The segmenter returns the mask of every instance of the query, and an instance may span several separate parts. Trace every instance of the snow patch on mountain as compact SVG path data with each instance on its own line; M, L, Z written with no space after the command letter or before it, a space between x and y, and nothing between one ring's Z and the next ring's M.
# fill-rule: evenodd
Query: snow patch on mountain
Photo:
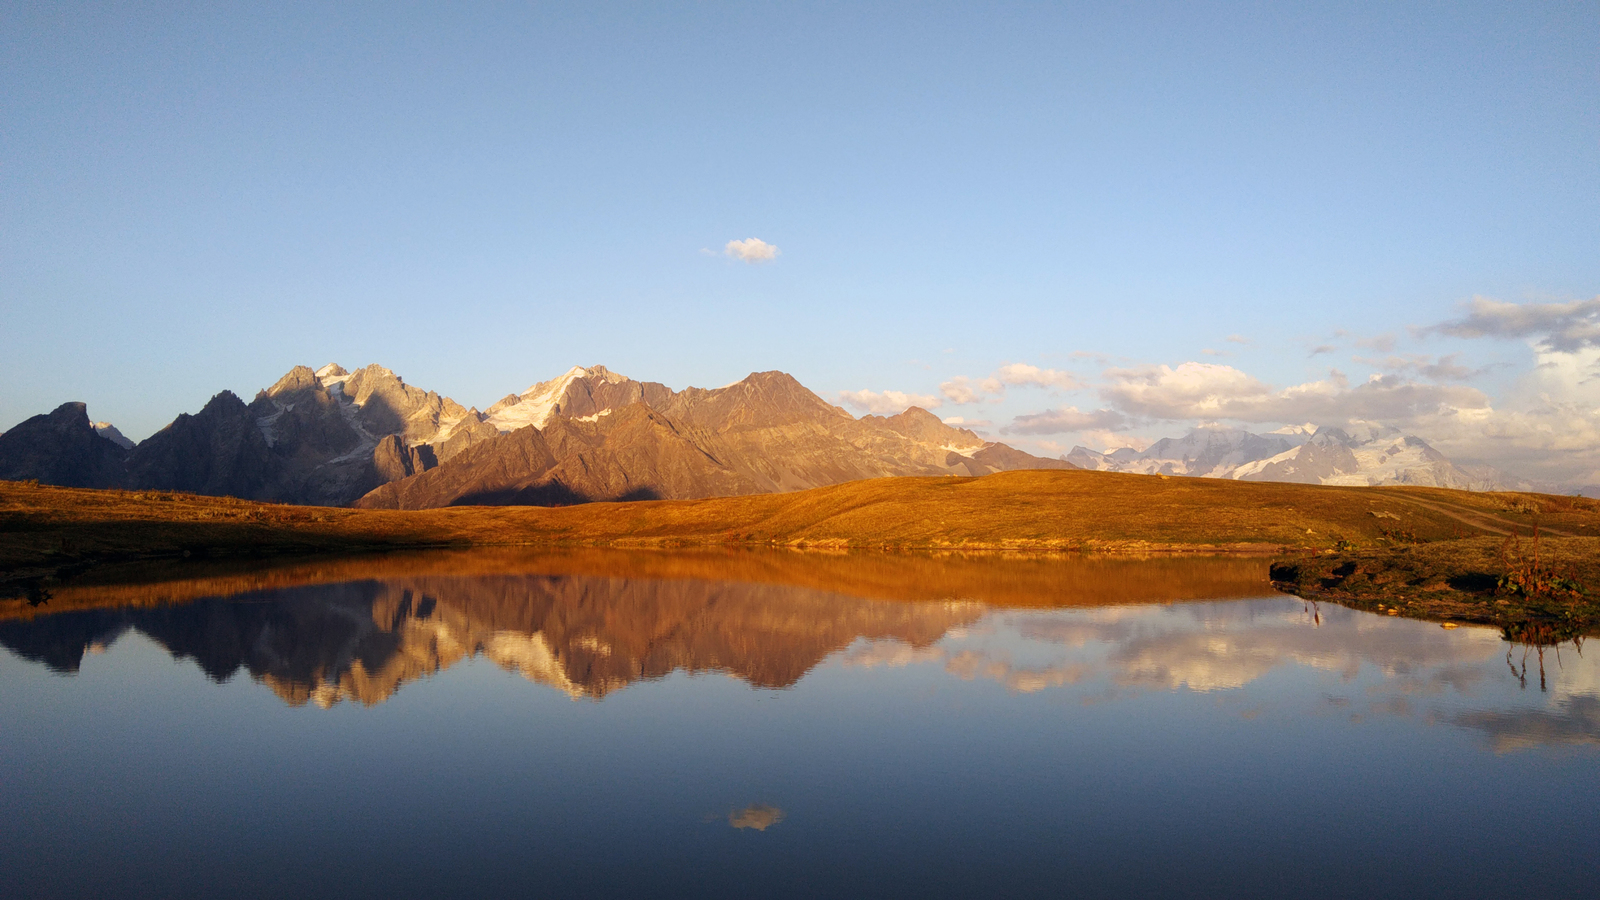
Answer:
M589 369L575 366L557 378L533 385L521 394L501 400L486 411L483 419L503 433L531 425L542 430L554 414L559 403L574 380L591 375Z
M93 422L92 427L97 434L111 441L124 449L131 450L135 443L126 437L112 424L108 422Z

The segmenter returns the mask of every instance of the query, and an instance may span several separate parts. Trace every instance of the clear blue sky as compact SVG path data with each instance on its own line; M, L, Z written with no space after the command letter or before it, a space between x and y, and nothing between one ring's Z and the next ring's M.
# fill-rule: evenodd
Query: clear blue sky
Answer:
M1356 385L1375 372L1421 385L1464 384L1491 400L1496 418L1536 410L1537 332L1468 337L1406 331L1461 318L1472 297L1543 307L1600 297L1600 3L759 5L6 4L0 30L0 428L74 398L138 439L226 387L248 397L294 364L381 362L417 384L480 406L581 363L673 385L720 386L754 370L784 369L830 399L859 389L940 399L939 414L1006 423L1051 409L1120 410L1126 436L1174 434L1195 421L1127 401L1128 369L1198 363L1235 369L1275 391L1344 374ZM1010 362L1077 373L1077 392L1017 387L963 407L939 388L958 375L980 380ZM1420 362L1377 362L1379 351L1434 360L1450 353L1474 375L1428 380ZM780 248L776 259L751 265L723 254L727 241L753 237ZM1600 415L1600 398L1578 379L1573 402ZM1584 372L1592 343L1558 360ZM1027 438L1071 444L1085 437L1065 432Z

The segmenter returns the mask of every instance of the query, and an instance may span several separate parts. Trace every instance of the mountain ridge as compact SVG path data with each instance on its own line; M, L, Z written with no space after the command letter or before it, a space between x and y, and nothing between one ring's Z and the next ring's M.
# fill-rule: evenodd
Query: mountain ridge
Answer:
M1353 434L1341 428L1306 424L1263 434L1217 426L1196 428L1180 438L1164 438L1142 451L1125 448L1103 454L1077 445L1064 458L1081 468L1116 472L1347 486L1412 485L1477 490L1527 489L1527 485L1511 484L1504 474L1486 467L1470 470L1454 463L1422 439L1389 426L1369 425Z
M81 402L23 422L0 438L0 471L4 477L70 486L182 491L255 500L334 506L362 503L408 509L434 505L501 503L564 504L599 499L688 498L794 490L869 477L921 474L978 474L1027 467L1062 468L1070 464L988 442L915 407L895 416L854 417L779 371L756 372L724 388L674 390L657 382L636 381L599 365L576 368L498 401L483 412L412 384L377 363L351 371L331 362L317 370L298 364L247 403L229 390L217 393L195 414L186 413L135 446L107 423L91 423Z

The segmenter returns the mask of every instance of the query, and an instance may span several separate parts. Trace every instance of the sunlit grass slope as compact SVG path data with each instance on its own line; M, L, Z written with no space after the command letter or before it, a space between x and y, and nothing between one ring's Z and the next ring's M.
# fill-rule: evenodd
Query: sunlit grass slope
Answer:
M206 556L433 546L536 545L664 546L763 545L848 548L1085 550L1109 552L1262 550L1375 546L1529 531L1536 520L1550 536L1600 535L1600 501L1535 494L1473 493L1427 488L1330 487L1057 470L1006 472L978 478L885 478L790 493L702 500L591 504L564 508L466 507L411 512L295 507L180 494L79 490L0 482L0 570L14 574L71 563L170 555Z

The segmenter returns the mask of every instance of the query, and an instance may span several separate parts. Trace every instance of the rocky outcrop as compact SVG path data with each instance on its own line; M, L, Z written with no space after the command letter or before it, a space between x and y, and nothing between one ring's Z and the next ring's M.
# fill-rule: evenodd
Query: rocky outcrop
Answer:
M119 486L122 482L127 449L99 433L88 417L85 403L69 401L48 414L33 416L0 436L0 480L36 480L44 483L71 487L102 488Z

